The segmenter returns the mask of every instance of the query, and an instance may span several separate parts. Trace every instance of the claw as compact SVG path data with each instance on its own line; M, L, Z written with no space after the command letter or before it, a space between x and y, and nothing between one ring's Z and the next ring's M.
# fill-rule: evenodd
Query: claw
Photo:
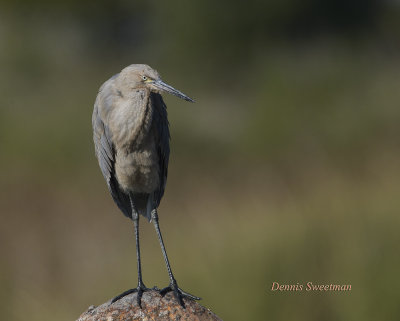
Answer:
M141 301L142 296L145 291L148 291L152 289L150 289L141 284L142 285L138 285L138 287L133 289L128 290L115 297L112 299L110 304L112 304L124 297L132 293L133 293L137 292L136 300L139 307L142 308Z
M188 293L184 291L179 288L176 282L171 282L170 285L160 290L159 292L161 296L164 296L169 292L173 291L175 297L181 306L185 309L185 304L183 300L183 298L187 298L193 300L200 300L201 298Z

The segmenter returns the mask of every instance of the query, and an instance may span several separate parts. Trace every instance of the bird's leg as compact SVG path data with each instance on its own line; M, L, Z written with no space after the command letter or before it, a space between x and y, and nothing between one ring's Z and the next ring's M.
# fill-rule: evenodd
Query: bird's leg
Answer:
M138 287L144 287L144 284L142 278L141 258L140 251L139 231L139 215L137 211L135 211L133 218L135 229L136 249L137 260L138 280Z
M170 280L170 285L160 290L160 293L163 297L167 292L173 291L176 298L181 306L185 309L185 305L182 297L185 297L194 300L200 300L200 298L192 295L182 290L178 287L177 282L174 277L172 272L164 244L159 225L158 218L158 214L156 209L154 209L151 214L151 218L153 222L159 241L163 255L166 265Z
M112 298L111 304L117 301L123 297L132 293L137 292L137 303L141 308L141 299L143 292L149 290L144 284L142 279L141 258L140 254L139 231L139 215L133 202L131 194L130 199L132 211L132 219L134 223L135 232L136 246L137 263L138 277L138 283L137 288L131 289L124 292L113 299Z

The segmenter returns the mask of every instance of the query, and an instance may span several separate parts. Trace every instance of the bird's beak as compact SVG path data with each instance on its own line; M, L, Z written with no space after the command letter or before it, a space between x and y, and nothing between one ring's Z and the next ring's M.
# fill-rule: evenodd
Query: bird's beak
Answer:
M178 90L160 80L156 80L151 84L159 90L162 91L169 93L187 101L192 102L194 102L194 100Z

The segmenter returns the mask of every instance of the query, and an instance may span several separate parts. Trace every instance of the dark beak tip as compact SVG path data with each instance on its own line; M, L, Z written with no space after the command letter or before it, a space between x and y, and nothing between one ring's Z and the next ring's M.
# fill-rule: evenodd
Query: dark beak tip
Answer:
M191 98L187 96L183 93L169 85L160 80L158 80L153 83L158 89L162 91L176 96L184 100L194 103L195 101Z

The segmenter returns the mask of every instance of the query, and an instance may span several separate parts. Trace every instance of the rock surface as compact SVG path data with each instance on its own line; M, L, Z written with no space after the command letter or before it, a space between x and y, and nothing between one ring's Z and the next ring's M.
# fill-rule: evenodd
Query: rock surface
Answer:
M148 321L153 320L162 321L166 320L211 321L223 321L208 309L204 307L192 300L184 299L186 307L185 310L181 307L171 292L162 297L155 289L144 293L142 297L142 309L136 304L136 293L131 294L110 305L111 300L97 307L92 306L85 312L81 315L77 321L112 321L116 320L121 321L132 321L141 320Z

